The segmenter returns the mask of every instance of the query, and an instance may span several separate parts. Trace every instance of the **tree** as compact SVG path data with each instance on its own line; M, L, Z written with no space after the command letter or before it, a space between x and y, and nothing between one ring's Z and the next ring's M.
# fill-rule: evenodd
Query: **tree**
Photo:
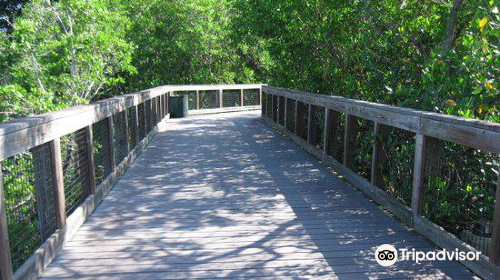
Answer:
M0 98L6 100L12 97L12 87L16 88L16 92L26 95L43 96L43 103L49 102L53 106L41 106L18 112L18 116L89 102L119 83L123 83L125 74L134 73L135 69L131 63L133 47L126 38L130 23L124 12L120 9L117 1L77 0L53 2L46 0L35 0L25 6L23 17L18 18L11 34L2 34L0 46L7 51L0 56L0 65L6 66L0 91L4 93Z
M0 0L0 31L11 32L13 27L15 18L19 16L23 7L29 0Z

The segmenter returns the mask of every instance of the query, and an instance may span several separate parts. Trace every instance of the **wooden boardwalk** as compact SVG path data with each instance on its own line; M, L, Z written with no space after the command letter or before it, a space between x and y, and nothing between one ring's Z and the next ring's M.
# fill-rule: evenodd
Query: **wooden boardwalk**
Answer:
M472 274L458 263L441 261L416 264L407 260L386 268L377 264L374 258L374 249L379 245L388 243L400 248L404 247L427 251L435 249L428 241L410 231L292 142L269 128L260 118L260 112L240 112L172 120L155 137L150 144L93 214L42 275L42 279L209 279L216 278L237 279L472 279Z

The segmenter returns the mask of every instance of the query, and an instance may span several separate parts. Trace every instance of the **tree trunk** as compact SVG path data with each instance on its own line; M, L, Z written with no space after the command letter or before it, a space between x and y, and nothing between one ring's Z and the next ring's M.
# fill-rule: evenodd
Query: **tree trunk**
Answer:
M449 50L454 48L454 44L458 34L455 31L455 27L457 23L457 18L459 10L463 2L463 0L456 0L454 3L449 15L447 23L445 37L444 46L444 50Z

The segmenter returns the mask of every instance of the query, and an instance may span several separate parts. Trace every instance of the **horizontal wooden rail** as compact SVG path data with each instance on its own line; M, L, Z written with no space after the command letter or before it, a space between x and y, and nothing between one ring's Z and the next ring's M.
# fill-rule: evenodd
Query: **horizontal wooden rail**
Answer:
M416 110L369 102L334 96L316 94L281 88L263 85L263 91L269 94L281 96L309 104L326 108L386 125L402 129L451 142L495 153L500 154L500 124L477 120Z
M476 249L427 219L422 214L425 201L424 192L424 182L426 174L438 168L440 151L444 140L457 144L492 153L496 155L500 154L500 124L410 109L334 96L317 94L263 85L263 96L265 100L262 106L262 116L272 126L289 137L323 162L332 167L356 187L385 207L406 223L439 246L451 250L472 251ZM386 186L380 170L386 169L387 159L382 147L391 127L415 133L415 148L413 172L411 205L406 205L385 191ZM479 261L463 261L462 263L482 277L488 279L500 279L500 203L499 199L500 187L497 182L491 248L482 253ZM372 121L374 126L372 145L371 171L365 179L356 172L355 156L359 129L358 124L360 120ZM312 119L320 110L324 110L322 149L316 146L315 132L317 124ZM343 161L339 160L337 147L332 147L331 139L343 139L339 134L340 113L345 114L343 142ZM289 110L295 112L295 126L292 131L286 120L283 126L276 116L285 113L287 119ZM276 103L277 97L285 99L285 108L281 108ZM307 117L307 125L303 122ZM304 108L309 108L308 113Z
M256 89L261 90L261 85L255 85L203 85L181 86L162 86L139 92L120 96L100 101L87 105L81 105L58 111L32 117L24 118L5 123L0 124L0 160L10 157L23 151L48 142L54 139L90 125L131 107L136 106L146 101L169 92L192 91L196 91L246 89Z
M51 113L16 120L11 122L0 124L0 167L6 162L7 177L25 180L31 173L39 171L38 175L33 174L33 181L24 181L25 193L34 193L36 206L29 213L16 213L29 216L36 212L38 217L49 215L53 216L51 228L39 233L39 240L42 244L31 256L22 251L23 257L19 257L19 251L9 246L9 241L18 238L10 235L7 220L10 211L18 211L19 207L9 208L6 204L4 188L11 187L17 182L10 180L6 186L0 169L0 280L25 279L35 279L54 257L67 239L71 237L121 176L154 136L163 120L169 118L169 98L172 93L186 91L209 91L216 90L221 93L225 90L237 90L240 102L237 106L243 105L243 90L254 90L254 99L261 101L262 85L216 85L162 86L139 92L116 97L86 105L77 106ZM36 171L30 171L30 166L26 161L36 164ZM42 220L34 227L43 230ZM69 188L72 197L66 197L66 192ZM35 223L37 219L30 216L28 220ZM80 188L75 199L74 188ZM24 170L17 175L18 168ZM31 197L23 201L34 201ZM96 148L93 143L98 143Z

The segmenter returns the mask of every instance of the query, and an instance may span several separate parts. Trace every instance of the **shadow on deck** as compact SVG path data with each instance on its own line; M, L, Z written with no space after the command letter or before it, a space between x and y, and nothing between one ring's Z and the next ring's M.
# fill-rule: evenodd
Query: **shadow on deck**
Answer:
M195 278L334 279L472 279L472 274L458 263L446 261L416 263L402 260L391 267L382 267L373 259L376 246L387 243L397 247L428 251L437 249L423 238L405 227L291 141L273 131L260 118L260 112L240 112L172 120L155 137L151 143L73 238L64 248L43 274L41 279L186 279Z

